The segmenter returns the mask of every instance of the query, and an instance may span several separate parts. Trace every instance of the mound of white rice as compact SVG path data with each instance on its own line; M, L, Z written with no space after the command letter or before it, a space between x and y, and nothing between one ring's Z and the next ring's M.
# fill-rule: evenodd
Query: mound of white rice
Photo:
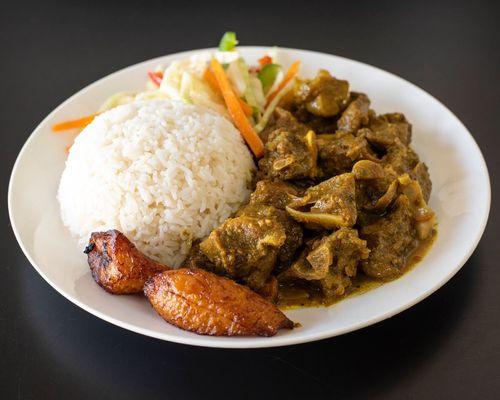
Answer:
M190 248L192 239L205 237L247 200L250 192L248 188L254 166L252 158L239 133L227 119L205 107L189 105L177 101L157 100L123 105L102 114L80 133L71 149L60 183L58 194L63 222L84 246L92 232L116 228L128 236L141 251L158 260L175 267L180 265Z

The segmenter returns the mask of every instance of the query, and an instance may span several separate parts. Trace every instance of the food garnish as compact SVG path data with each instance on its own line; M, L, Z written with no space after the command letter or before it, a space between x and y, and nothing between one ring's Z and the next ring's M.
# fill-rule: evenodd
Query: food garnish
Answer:
M293 63L288 70L283 79L276 90L268 96L267 101L268 106L272 101L278 94L281 90L285 88L295 77L298 73L300 66L301 62L298 60Z
M259 59L258 61L260 66L263 67L269 64L272 64L273 60L269 55L265 55L265 56Z
M260 133L267 125L271 116L275 110L282 99L286 94L294 85L294 81L292 80L277 93L267 106L261 118L258 123L255 127L255 130Z
M210 67L207 67L204 72L203 77L205 80L209 85L214 92L218 92L222 95L216 78L212 71Z
M210 63L229 112L232 119L237 128L239 129L243 137L256 157L262 157L264 153L264 146L262 141L248 120L237 98L232 89L222 65L216 60L212 59Z
M205 80L209 85L214 92L216 92L222 96L222 93L216 78L212 71L210 67L207 67L204 72L203 76ZM238 100L244 112L247 116L252 116L253 112L253 110L243 99L239 98L238 99Z
M268 63L263 66L263 68L258 72L258 76L262 84L263 89L266 94L274 83L279 72L282 68L278 64Z
M265 128L274 110L290 88L298 71L299 62L294 62L285 75L282 67L277 61L277 52L275 48L260 58L257 66L247 65L237 49L238 42L235 32L226 32L222 37L217 51L213 53L201 53L186 59L173 61L166 69L159 66L147 72L148 81L147 90L136 92L125 91L113 94L103 103L96 114L56 124L52 129L57 132L73 129L83 129L91 122L97 114L118 106L137 101L164 99L180 100L186 103L205 106L230 119L239 130L255 157L261 157L263 153L263 145L258 133ZM221 65L224 74L217 77L210 65L213 58ZM222 90L218 80L222 76L224 80L224 90Z
M66 121L53 125L52 130L55 132L59 132L74 129L82 129L92 122L97 115L98 114L93 114L78 119Z
M222 51L232 51L237 45L239 43L236 37L236 36L235 32L227 31L229 32L225 32L219 44L219 50Z
M163 72L159 71L153 72L154 71L149 71L148 74L148 76L155 86L159 88L161 84L163 77Z

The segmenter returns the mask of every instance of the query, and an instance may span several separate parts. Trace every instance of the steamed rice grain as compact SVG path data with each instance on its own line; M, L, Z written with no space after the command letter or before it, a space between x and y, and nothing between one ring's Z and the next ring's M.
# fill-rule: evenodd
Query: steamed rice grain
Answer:
M246 202L250 193L249 186L255 166L251 155L238 132L226 118L207 108L169 100L155 100L122 105L100 115L80 133L71 149L61 180L58 193L62 220L83 247L92 232L113 229L121 230L139 249L157 260L175 267L181 264L190 248L192 240L204 237Z

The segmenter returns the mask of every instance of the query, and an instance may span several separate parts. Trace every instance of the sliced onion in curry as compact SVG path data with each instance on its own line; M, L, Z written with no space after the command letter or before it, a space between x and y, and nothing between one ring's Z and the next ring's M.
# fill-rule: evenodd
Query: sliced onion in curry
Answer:
M353 165L352 172L357 180L365 180L380 179L384 177L384 170L380 164L370 160L360 160Z
M305 224L312 227L320 226L326 229L332 229L340 227L345 227L350 226L348 221L345 220L342 216L333 214L323 213L304 212L292 209L287 205L286 209L289 214L297 221Z
M397 195L398 189L398 180L394 180L389 186L385 194L378 199L373 205L366 205L364 208L371 211L382 211L388 207L395 199Z

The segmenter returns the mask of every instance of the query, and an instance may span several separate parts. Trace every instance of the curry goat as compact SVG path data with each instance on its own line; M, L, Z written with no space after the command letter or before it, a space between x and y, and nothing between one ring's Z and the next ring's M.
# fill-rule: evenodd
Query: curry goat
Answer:
M205 269L231 278L246 285L271 300L284 305L328 304L353 291L361 280L391 280L405 272L411 254L435 235L435 214L427 205L432 186L427 167L411 147L412 126L400 112L378 115L370 108L370 99L364 94L349 91L349 82L335 78L321 69L313 80L296 80L295 85L280 102L267 126L260 134L265 146L265 154L259 161L250 201L203 240L194 244L184 266Z

